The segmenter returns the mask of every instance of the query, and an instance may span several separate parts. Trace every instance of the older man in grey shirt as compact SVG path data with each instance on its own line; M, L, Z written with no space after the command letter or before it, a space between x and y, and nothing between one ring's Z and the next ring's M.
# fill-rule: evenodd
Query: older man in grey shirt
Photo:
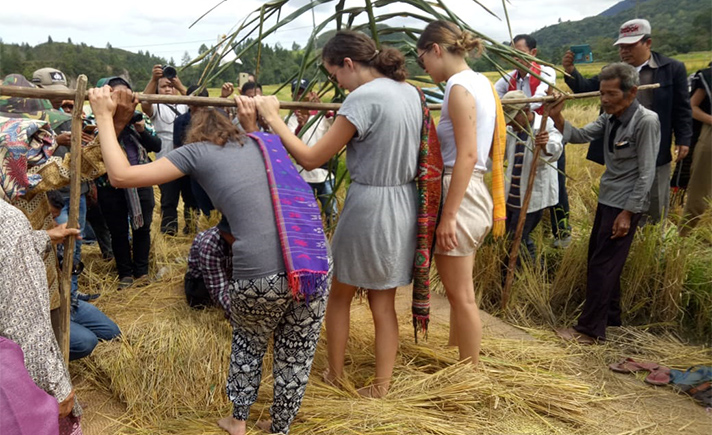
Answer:
M628 254L641 213L647 211L650 191L654 179L657 148L660 138L660 124L656 113L643 107L636 99L638 83L638 74L635 68L623 63L614 63L604 68L600 76L601 105L604 111L597 120L579 129L565 121L561 113L562 103L555 105L551 110L550 115L567 143L587 143L596 139L603 139L606 171L601 176L598 203L594 224L589 242L586 300L577 324L572 328L556 331L564 338L589 344L605 339L606 326L620 326L620 276Z

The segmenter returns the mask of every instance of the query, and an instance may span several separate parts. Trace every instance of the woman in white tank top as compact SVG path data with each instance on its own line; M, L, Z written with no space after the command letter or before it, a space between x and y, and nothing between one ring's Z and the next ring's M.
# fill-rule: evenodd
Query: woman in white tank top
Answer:
M418 61L435 82L447 82L441 118L437 131L445 167L443 183L443 204L440 222L436 231L435 261L451 306L450 327L450 345L458 345L461 360L468 360L474 364L478 362L482 332L481 321L475 299L472 272L476 250L492 227L492 199L483 179L495 129L496 103L493 88L486 77L471 70L465 59L469 52L482 49L482 42L452 23L444 21L434 21L427 26L417 43Z

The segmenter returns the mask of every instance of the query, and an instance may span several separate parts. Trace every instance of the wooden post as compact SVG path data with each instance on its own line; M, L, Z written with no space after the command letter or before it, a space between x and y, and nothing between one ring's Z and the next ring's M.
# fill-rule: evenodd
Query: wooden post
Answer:
M72 113L70 159L70 199L67 228L79 228L78 220L81 190L81 158L82 126L82 113L86 94L87 80L86 75L79 75L77 82L77 87L74 99L74 109ZM73 267L73 257L75 249L76 236L68 236L64 243L64 253L60 284L59 331L59 344L64 357L65 363L69 363L70 322L71 306L71 284Z
M502 309L506 311L508 303L518 256L529 203L531 198L534 181L536 176L536 172L539 156L541 151L541 147L535 146L533 158L529 174L527 188L521 206L516 229L510 253L506 278L502 293ZM546 128L548 119L549 105L545 105L540 124L539 132L546 131Z

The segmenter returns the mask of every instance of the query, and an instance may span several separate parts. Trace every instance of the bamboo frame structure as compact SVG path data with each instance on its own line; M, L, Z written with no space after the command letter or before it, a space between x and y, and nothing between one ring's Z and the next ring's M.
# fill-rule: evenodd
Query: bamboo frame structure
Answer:
M67 226L71 228L77 227L80 185L81 145L81 111L75 110L73 114L72 127L71 160L72 164L70 187L71 185L69 216ZM81 107L88 98L86 90L86 75L79 75L77 90L56 90L0 85L0 96L51 99L55 98L74 99L76 107ZM151 103L180 104L199 106L237 107L234 98L225 98L148 94L136 93L139 102ZM72 267L64 267L62 274L62 284L60 288L60 312L59 343L66 360L68 361L69 351L69 321ZM526 212L523 212L520 216L511 253L505 286L502 295L502 306L506 309L513 279L514 267L518 253ZM600 91L582 93L519 99L510 99L502 102L503 105L527 103L550 103L560 98L568 100L600 97ZM280 108L287 110L315 110L324 111L340 109L342 103L318 103L302 101L280 101ZM527 189L522 207L523 211L527 210L536 169L540 148L536 147ZM73 257L75 237L70 236L65 243L65 260ZM655 89L661 85L655 84L638 86L638 90ZM442 111L442 104L429 104L430 111ZM546 115L541 122L546 122Z
M230 98L166 95L135 93L140 103L157 104L183 104L197 106L232 107L237 107L234 99ZM54 90L39 88L30 88L4 85L0 85L0 96L8 96L30 98L54 98L75 99L76 92L72 90ZM342 103L318 103L303 101L280 101L280 108L287 110L314 110L327 111L340 109ZM501 103L505 105L526 103L553 102L558 97L552 96L507 100ZM592 98L600 96L600 91L575 94L564 94L564 100ZM637 90L657 89L660 84L640 85ZM442 111L442 104L428 104L431 111ZM85 96L84 100L89 99Z
M78 221L81 190L81 168L82 114L81 108L86 97L87 79L86 75L79 75L77 83L77 88L74 94L74 103L77 110L73 110L71 123L70 168L70 201L67 224L67 228L79 228ZM64 242L64 251L63 266L61 274L59 318L58 330L59 334L58 341L66 364L69 363L71 298L71 286L73 267L73 259L77 236L69 235Z

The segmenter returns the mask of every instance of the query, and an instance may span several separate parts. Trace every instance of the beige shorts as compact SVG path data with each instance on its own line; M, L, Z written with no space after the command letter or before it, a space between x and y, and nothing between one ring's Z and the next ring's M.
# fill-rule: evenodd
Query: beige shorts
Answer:
M450 256L468 256L474 253L492 228L493 216L493 202L487 186L483 179L483 172L474 171L470 180L456 217L458 246L452 250L444 251L436 245L435 254ZM445 168L445 174L443 178L443 202L447 196L450 187L452 168Z

